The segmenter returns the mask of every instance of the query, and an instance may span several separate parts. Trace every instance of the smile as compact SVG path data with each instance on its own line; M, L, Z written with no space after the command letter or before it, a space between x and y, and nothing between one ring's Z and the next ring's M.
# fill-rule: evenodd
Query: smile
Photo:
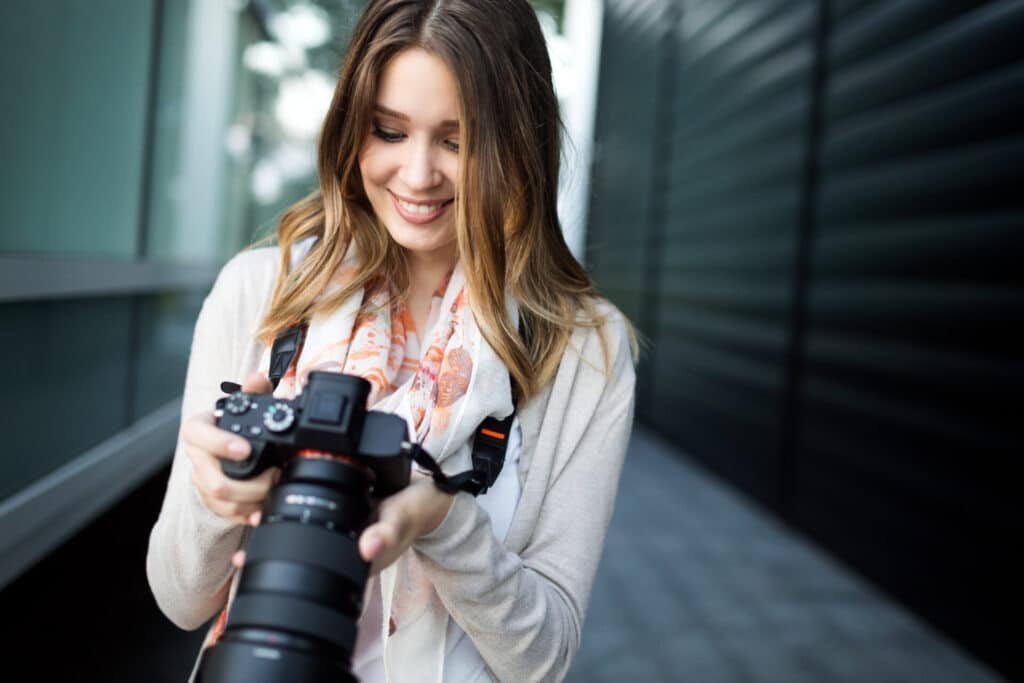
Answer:
M447 208L455 199L450 199L433 203L413 202L400 198L388 190L396 209L402 218L411 223L418 224L424 224L432 222L438 219L446 212Z

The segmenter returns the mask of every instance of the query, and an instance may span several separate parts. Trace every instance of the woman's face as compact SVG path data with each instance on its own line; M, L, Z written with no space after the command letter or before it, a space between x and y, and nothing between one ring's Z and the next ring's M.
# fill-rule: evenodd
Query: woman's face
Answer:
M409 252L414 263L421 260L454 262L456 253L455 213L454 206L459 168L459 135L457 91L455 81L445 64L437 57L421 49L411 48L396 55L386 66L380 78L372 128L359 154L359 166L365 191L376 214L395 241Z

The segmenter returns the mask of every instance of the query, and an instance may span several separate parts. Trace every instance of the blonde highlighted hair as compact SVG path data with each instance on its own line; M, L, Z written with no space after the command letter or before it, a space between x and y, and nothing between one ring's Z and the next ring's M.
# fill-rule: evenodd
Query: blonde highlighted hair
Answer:
M596 308L597 296L587 275L564 243L556 208L562 125L552 84L549 57L536 15L526 0L372 0L354 30L318 144L319 190L291 206L283 215L276 234L282 257L269 311L258 334L267 343L288 326L317 312L333 310L362 287L381 276L402 292L409 286L405 254L377 219L362 186L357 155L371 129L379 76L390 59L408 48L421 48L444 60L459 88L460 150L459 200L455 204L458 255L464 266L471 308L480 331L508 368L518 398L528 398L553 377L575 326L601 327L606 321ZM317 302L352 240L361 258L360 268L346 288ZM290 266L290 246L309 236L319 237L309 254L293 271ZM519 302L523 336L509 319L505 307L506 290Z

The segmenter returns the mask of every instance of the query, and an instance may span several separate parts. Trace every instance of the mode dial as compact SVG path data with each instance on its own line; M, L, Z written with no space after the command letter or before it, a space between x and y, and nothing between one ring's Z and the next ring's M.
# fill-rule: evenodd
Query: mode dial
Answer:
M267 429L273 432L279 433L287 430L293 425L295 418L293 408L289 405L282 402L277 402L268 407L263 416L263 422Z

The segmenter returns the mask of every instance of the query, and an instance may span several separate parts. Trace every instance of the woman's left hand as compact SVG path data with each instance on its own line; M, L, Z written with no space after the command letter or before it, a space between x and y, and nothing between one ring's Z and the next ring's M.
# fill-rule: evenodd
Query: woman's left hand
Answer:
M418 538L436 529L445 518L454 499L453 495L447 494L438 489L427 475L414 471L409 486L383 500L378 507L378 520L364 530L359 539L359 551L364 560L372 562L370 574L375 574L391 564Z

